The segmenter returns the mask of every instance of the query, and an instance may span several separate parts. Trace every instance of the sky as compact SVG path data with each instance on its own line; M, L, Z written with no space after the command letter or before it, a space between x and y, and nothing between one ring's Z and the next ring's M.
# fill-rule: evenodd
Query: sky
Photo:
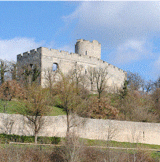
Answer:
M146 80L156 80L160 75L160 2L154 1L125 1L121 2L109 1L51 1L30 1L26 2L10 1L6 2L4 1L0 1L0 59L12 60L16 61L16 55L41 46L56 49L74 52L74 46L78 38L79 39L83 39L91 41L96 39L102 46L101 59L122 69L125 71L130 71L134 73L138 73Z

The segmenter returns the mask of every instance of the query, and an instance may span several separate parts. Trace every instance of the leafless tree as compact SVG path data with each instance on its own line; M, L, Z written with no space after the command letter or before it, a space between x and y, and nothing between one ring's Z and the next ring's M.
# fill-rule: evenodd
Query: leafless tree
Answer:
M82 65L79 65L76 63L75 62L74 69L71 69L69 73L69 76L70 74L72 79L76 84L76 88L78 91L79 85L82 81L83 77L83 71L82 73L83 67Z
M5 73L8 71L6 63L2 60L1 59L0 69L1 83L1 84L4 83L5 79Z
M153 88L153 82L150 80L145 83L145 88L146 92L150 92Z
M35 143L37 143L37 137L38 133L42 127L44 123L44 118L42 117L46 115L50 112L50 108L47 105L47 93L43 92L42 88L36 85L32 85L32 86L28 88L26 99L25 101L24 99L22 103L21 101L18 107L17 112L27 117L29 121L31 128L33 128L35 137Z
M99 100L100 98L102 93L105 89L106 88L106 84L108 72L108 68L106 67L103 68L101 67L97 68L94 69L94 74L97 88L98 96Z
M137 73L127 72L127 76L128 86L133 90L139 90L141 87L143 90L144 85L144 81L141 76Z
M108 121L107 130L107 151L108 161L110 162L112 158L111 157L110 141L114 139L113 138L120 132L118 132L118 128L113 124L112 124L111 120Z
M0 76L1 84L5 82L4 81L8 80L12 80L12 79L16 80L16 63L14 61L0 60Z
M67 134L68 134L71 127L73 127L73 122L71 124L71 121L73 121L73 116L74 112L76 112L77 105L78 106L81 102L81 97L78 92L77 89L75 81L73 81L70 75L64 75L61 71L60 76L61 74L61 79L59 80L55 86L56 86L57 90L57 95L61 104L61 106L66 113L67 117Z
M160 76L154 83L155 89L158 88L160 88Z
M80 141L79 137L74 134L74 133L75 132L71 133L68 135L63 143L64 147L64 149L65 150L61 151L62 157L63 155L64 160L71 162L80 162L81 160L80 161L81 157L81 154L84 148L83 147L83 143L84 142Z
M95 71L93 67L89 67L88 69L88 73L87 76L90 82L91 86L91 91L93 91L93 86L95 78Z
M53 71L52 69L48 69L44 71L45 83L45 87L49 89L50 95L51 98L52 96L52 92L54 91L54 87L56 83L56 81L60 80L58 78L58 73L59 75L58 71Z

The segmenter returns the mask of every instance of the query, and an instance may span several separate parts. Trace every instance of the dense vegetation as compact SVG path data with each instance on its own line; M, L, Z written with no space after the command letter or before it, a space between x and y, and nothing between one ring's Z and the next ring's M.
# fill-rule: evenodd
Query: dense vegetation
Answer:
M26 153L28 155L29 161L103 161L155 161L159 159L158 154L153 157L151 153L142 151L141 148L135 151L119 151L110 149L111 144L110 140L105 143L106 149L92 148L85 147L87 144L71 133L70 130L71 126L69 116L76 114L82 117L102 119L113 119L146 122L160 122L160 77L155 81L144 81L138 74L129 72L128 74L128 78L125 82L123 88L118 90L116 88L113 93L109 92L104 79L107 75L107 69L88 69L88 75L82 75L81 67L77 67L77 69L68 73L68 75L64 75L60 70L54 71L46 71L46 87L44 88L39 86L38 78L40 73L37 67L31 69L24 66L23 73L15 75L16 73L16 65L12 65L9 67L4 61L0 66L1 73L0 96L0 112L7 113L18 113L27 117L31 124L34 130L34 142L38 144L41 140L45 143L55 143L55 138L36 137L44 122L43 116L50 115L67 115L67 131L65 140L61 140L62 147L56 147L51 150L44 149L40 150L36 148L31 148L25 147L21 148L13 146L6 146L1 148L0 156L3 157L1 161L22 161L20 160L27 161ZM33 137L21 137L13 135L1 135L7 142L16 139L21 142L29 141L29 139L33 142ZM88 89L86 83L88 83L87 78L90 82L91 90ZM96 87L93 87L93 82L95 82ZM9 77L5 79L5 75ZM13 151L13 147L16 149Z

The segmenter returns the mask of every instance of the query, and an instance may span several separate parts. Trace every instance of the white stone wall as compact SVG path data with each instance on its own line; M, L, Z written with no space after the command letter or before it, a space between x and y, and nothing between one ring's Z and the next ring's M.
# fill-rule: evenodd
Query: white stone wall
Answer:
M101 44L97 41L95 40L91 42L90 41L82 40L78 40L76 44L76 50L74 50L78 53L69 53L65 51L61 51L53 49L50 49L43 47L23 53L23 55L17 55L18 69L22 69L20 68L25 65L36 64L39 66L41 72L41 76L39 78L41 84L44 88L46 80L45 71L49 69L53 70L52 69L53 63L59 64L58 65L60 69L63 73L66 73L75 67L75 64L84 66L83 67L83 71L85 74L85 69L88 69L88 67L108 67L107 86L108 86L112 89L118 89L123 87L124 81L126 78L126 72L100 59L101 55ZM86 49L88 52L86 56L85 54Z
M73 118L73 120L76 126L71 128L71 131L74 131L79 137L91 139L107 140L109 135L111 140L122 142L140 143L153 144L160 145L160 123L153 123L133 122L125 121L109 120L95 119L91 119L76 117L78 118ZM4 133L22 135L33 135L33 130L30 126L26 117L24 117L21 115L12 115L0 113L0 133ZM43 126L38 135L41 136L54 136L65 137L67 128L66 127L66 116L62 115L64 116L48 116L44 117L45 124Z
M41 78L42 78L41 82L42 86L45 84L45 80L44 71L48 69L52 69L53 62L58 64L60 69L63 73L67 73L70 70L74 68L75 64L80 65L81 65L85 68L82 70L88 69L88 67L108 67L108 73L107 85L112 87L121 88L123 85L126 78L126 72L98 58L89 56L87 55L78 55L77 53L73 53L69 54L68 52L55 50L42 47L41 49L42 51L42 55L41 64L42 74Z

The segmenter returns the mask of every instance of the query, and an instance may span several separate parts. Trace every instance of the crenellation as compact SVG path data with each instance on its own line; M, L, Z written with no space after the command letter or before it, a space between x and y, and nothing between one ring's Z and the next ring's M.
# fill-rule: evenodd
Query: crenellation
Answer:
M51 52L59 52L59 50L55 49L50 49Z
M37 49L33 49L29 51L31 52L30 53L31 55L36 53L37 51Z
M69 55L69 52L65 51L62 51L61 49L60 53L64 55Z
M22 56L22 54L18 54L17 57L21 58Z
M40 83L43 87L45 83L45 82L43 70L48 68L52 69L53 64L57 64L62 71L62 72L67 73L74 65L75 67L75 62L78 62L78 65L82 65L86 68L91 67L100 67L100 66L104 67L108 66L108 76L112 76L110 79L109 84L110 86L114 82L117 87L121 88L125 79L126 79L126 72L119 68L106 62L103 60L101 60L101 45L98 41L94 40L91 42L87 40L82 39L78 39L76 44L75 47L75 53L61 50L54 49L50 49L45 47L38 47L40 48L30 50L30 52L24 52L22 56L21 54L17 55L17 62L19 62L21 66L25 65L26 64L38 64L41 72L41 78Z

